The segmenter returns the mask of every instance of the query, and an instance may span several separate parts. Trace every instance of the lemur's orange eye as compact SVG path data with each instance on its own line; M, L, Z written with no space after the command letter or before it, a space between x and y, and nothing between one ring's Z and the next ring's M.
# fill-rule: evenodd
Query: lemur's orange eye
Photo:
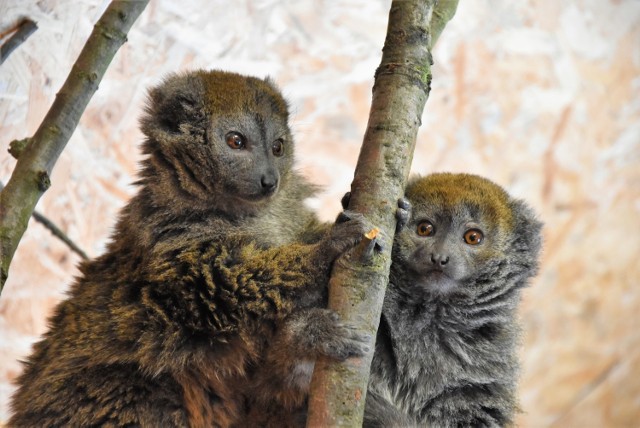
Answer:
M272 149L272 153L277 157L281 157L284 153L284 144L283 140L280 138L273 142Z
M227 145L233 149L241 149L245 148L246 144L246 140L244 136L237 132L233 131L226 134L226 141Z
M420 223L419 223L417 227L417 234L424 237L433 235L435 231L434 227L432 223L428 221L424 221Z
M484 237L482 232L478 229L471 229L467 231L466 231L464 235L464 240L467 244L472 245L477 245L481 243Z

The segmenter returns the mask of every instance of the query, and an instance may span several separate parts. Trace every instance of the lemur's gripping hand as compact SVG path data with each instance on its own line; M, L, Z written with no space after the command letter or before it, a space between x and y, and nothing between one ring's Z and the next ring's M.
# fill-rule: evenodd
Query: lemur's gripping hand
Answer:
M403 196L397 200L396 219L397 221L396 226L396 232L400 231L404 227L408 221L410 217L411 209L411 205L409 200ZM351 192L346 192L341 200L341 205L345 211L348 207L350 201Z
M299 357L306 357L315 358L319 356L325 356L341 361L351 357L359 357L370 351L371 334L361 333L353 326L340 320L339 315L330 309L312 308L295 314L288 318L282 333Z
M396 221L397 219L396 228L396 232L400 231L407 223L410 217L411 213L411 204L409 200L403 196L399 200L398 198L398 203L396 211Z
M343 209L343 210L347 210L348 208L351 196L351 192L349 191L345 193L341 199L341 205Z
M331 262L348 250L352 248L362 239L363 235L374 228L372 224L361 214L349 211L343 211L336 220L325 239L320 242L320 250L322 258Z

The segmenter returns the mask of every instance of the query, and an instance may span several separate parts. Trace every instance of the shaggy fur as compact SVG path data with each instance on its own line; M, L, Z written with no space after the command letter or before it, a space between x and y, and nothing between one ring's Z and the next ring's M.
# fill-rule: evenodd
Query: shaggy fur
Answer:
M390 278L377 338L365 411L365 427L378 427L427 425L435 427L484 426L503 426L512 424L517 405L515 392L518 376L516 348L518 333L516 314L521 290L536 272L541 244L541 224L524 202L512 198L500 187L481 177L464 174L435 174L411 181L405 195L412 204L410 220L395 237ZM484 237L476 246L471 235L471 244L464 241L469 230L482 232Z
M313 187L293 170L293 146L286 103L272 82L225 72L197 71L170 77L150 92L148 107L141 123L146 139L138 193L122 211L113 236L105 254L81 265L81 274L62 303L56 309L43 340L36 344L18 381L18 389L12 399L10 426L230 426L245 403L239 387L247 380L278 325L298 310L323 306L331 263L369 228L359 216L332 227L320 225L314 215L302 205L302 200L313 194ZM357 352L360 345L358 336L338 325L334 333L343 335L347 352Z
M516 312L521 290L536 272L541 244L541 224L524 202L512 198L500 187L481 177L464 174L436 174L412 180L406 190L407 204L400 201L397 215L399 228L395 235L390 277L377 338L365 408L364 425L368 427L414 427L506 426L512 423L517 404L515 395L518 372L516 349L518 334ZM328 339L316 340L312 338L330 335L327 329L318 329L317 316L307 316L305 311L289 319L279 330L266 356L265 369L254 376L247 416L238 426L299 427L305 425L308 388L315 357L306 353L305 340L328 344ZM464 242L468 231L483 232L483 239L474 245ZM427 222L433 227L429 235L422 228Z
M306 421L306 406L311 379L316 359L320 354L340 361L352 356L360 356L369 351L370 335L356 332L351 325L340 322L337 314L326 309L314 308L297 312L279 325L273 340L263 356L262 362L245 387L247 399L246 414L238 420L237 427L270 427L274 428L303 427ZM409 203L404 198L398 201L396 215L399 229L408 221L409 211ZM350 195L348 192L342 200L343 207L348 206ZM351 342L344 339L351 338Z

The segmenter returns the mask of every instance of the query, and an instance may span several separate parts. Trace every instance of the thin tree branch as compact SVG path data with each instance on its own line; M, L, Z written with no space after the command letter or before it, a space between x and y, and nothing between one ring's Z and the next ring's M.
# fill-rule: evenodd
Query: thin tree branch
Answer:
M126 35L134 22L147 5L148 0L114 0L108 7L96 24L89 38L41 125L19 156L16 166L8 183L0 195L0 292L8 275L10 263L37 202L50 185L50 176L54 165L77 125L82 114L119 47L126 41Z
M458 0L436 0L437 4L434 9L431 19L431 34L429 48L432 49L434 45L439 38L447 23L452 19L456 12L458 3Z
M66 244L69 248L77 254L83 259L86 260L90 257L79 247L54 223L45 216L37 211L34 211L32 215L35 220L40 223L52 233L56 237Z
M55 223L42 214L35 210L32 215L33 219L40 223L52 233L56 237L66 244L70 249L78 254L82 258L86 260L88 258L87 254L68 237ZM0 192L4 187L4 183L0 180Z
M337 311L344 320L360 325L375 338L381 312L391 259L390 255L396 220L395 213L398 199L402 194L407 180L422 114L430 89L432 59L430 49L446 23L455 13L457 0L442 0L436 5L436 0L394 0L391 6L387 33L381 63L376 72L369 120L351 188L350 209L364 214L370 221L381 229L382 234L376 238L382 240L383 250L369 260L339 259L334 268L329 287L329 307ZM341 363L319 359L312 380L307 427L343 426L352 427L361 426L370 368L374 347L372 342L370 354L360 359L353 358Z
M29 19L24 19L17 27L2 35L2 38L12 31L16 31L0 48L0 66L7 59L9 55L33 33L38 28L35 22Z

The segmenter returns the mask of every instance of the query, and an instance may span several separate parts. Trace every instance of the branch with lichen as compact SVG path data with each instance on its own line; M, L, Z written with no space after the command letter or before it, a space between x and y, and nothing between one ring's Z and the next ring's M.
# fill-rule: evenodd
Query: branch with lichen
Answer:
M349 209L363 214L383 232L375 239L381 241L382 251L359 258L358 252L352 253L350 258L338 260L334 267L329 287L329 307L337 311L343 319L358 325L375 339L390 268L392 241L396 221L395 214L398 198L403 195L410 168L421 118L430 88L432 59L430 50L446 24L454 16L458 0L394 0L391 6L387 33L381 63L376 72L369 120L351 188ZM374 346L371 342L371 352L363 358L353 358L341 363L321 358L316 365L312 381L307 427L337 426L361 426L370 367Z
M35 134L20 147L15 150L18 157L17 163L10 179L0 194L0 292L8 276L10 263L37 202L50 185L50 178L53 167L77 125L81 116L118 49L126 40L127 33L135 21L147 5L148 0L116 0L111 3L98 21L64 84L58 93L52 106Z

